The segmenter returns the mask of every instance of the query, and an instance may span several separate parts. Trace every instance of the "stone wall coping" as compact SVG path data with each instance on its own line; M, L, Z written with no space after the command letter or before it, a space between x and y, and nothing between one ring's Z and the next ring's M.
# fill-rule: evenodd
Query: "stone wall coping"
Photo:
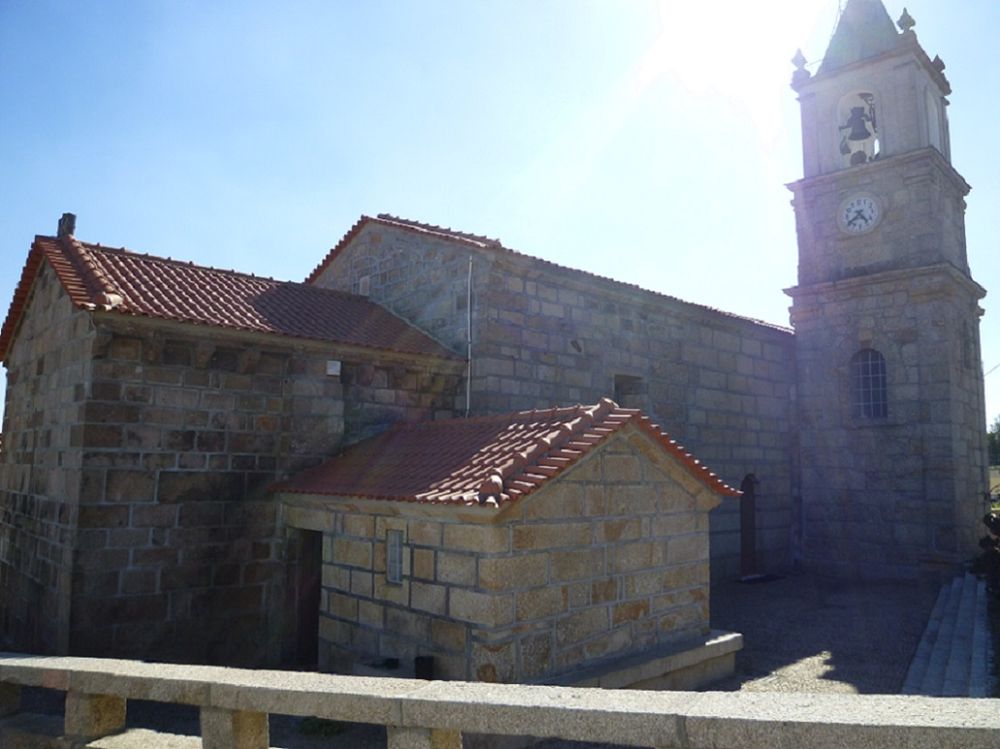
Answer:
M650 648L634 654L575 670L562 675L558 680L559 685L621 689L676 671L741 650L744 643L742 633L713 630L700 639L687 639Z
M1000 741L1000 704L999 700L844 694L663 692L393 679L69 657L50 657L0 653L0 683L40 686L77 693L181 703L237 713L277 713L384 724L391 729L440 729L457 732L542 736L652 747L680 746L695 749L790 747L881 749L940 747L955 749L994 749Z

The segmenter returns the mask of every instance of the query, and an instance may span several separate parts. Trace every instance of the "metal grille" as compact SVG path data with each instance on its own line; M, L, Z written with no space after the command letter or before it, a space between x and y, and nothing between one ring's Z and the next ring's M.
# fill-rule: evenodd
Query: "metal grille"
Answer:
M853 411L855 418L884 419L888 416L885 358L877 351L870 349L864 349L856 354L852 360L853 392Z

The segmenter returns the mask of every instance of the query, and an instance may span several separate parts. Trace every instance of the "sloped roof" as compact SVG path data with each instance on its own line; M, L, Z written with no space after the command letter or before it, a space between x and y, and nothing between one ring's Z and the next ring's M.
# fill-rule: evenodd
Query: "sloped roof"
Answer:
M280 281L82 242L70 236L57 238L38 235L34 241L0 335L0 361L5 359L43 261L48 261L74 305L82 309L112 311L119 314L338 343L404 353L449 358L457 357L421 331L364 297L303 284Z
M899 45L899 35L893 22L881 0L849 0L842 13L818 73L831 71L865 59L871 58L892 50Z
M622 408L607 398L595 405L527 411L474 418L399 424L386 432L350 447L339 455L289 481L273 485L272 490L279 492L415 502L469 505L481 504L500 505L518 500L560 474L629 424L634 425L714 493L736 496L740 493L727 485L639 411Z
M722 310L646 289L635 284L628 283L579 269L565 266L505 247L500 240L480 235L398 217L384 212L374 217L363 215L330 251L304 281L308 284L312 284L369 223L435 236L450 241L462 243L477 248L500 252L527 259L551 268L614 284L622 288L638 291L657 297L715 313L723 317L746 322L790 334L792 329L760 320L746 317Z

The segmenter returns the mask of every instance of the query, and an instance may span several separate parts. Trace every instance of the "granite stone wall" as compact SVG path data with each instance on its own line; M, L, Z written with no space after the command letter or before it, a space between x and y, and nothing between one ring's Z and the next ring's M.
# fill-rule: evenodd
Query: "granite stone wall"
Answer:
M85 383L89 377L92 328L88 314L74 310L51 268L45 267L39 274L25 316L9 355L0 472L0 619L5 647L14 647L30 652L64 652L67 646L72 563L81 479L82 455L72 445L79 435L74 427L76 415L85 396Z
M464 354L467 336L469 262L472 258L472 346L471 411L486 413L593 402L610 395L622 405L641 408L735 487L751 472L759 478L756 526L761 569L786 566L792 559L795 432L793 408L795 373L793 337L788 330L766 325L519 254L441 235L371 222L362 229L315 281L318 285L356 292L367 290L370 297L435 335L454 350ZM728 500L714 513L712 523L713 575L732 576L739 572L739 508L736 500Z
M665 472L649 455L654 452L643 436L621 434L546 487L499 513L482 508L318 499L284 496L289 525L323 532L323 590L319 630L321 666L348 671L357 664L395 657L404 669L418 656L433 656L437 677L502 682L543 680L590 663L709 631L708 509L718 498L680 468ZM390 529L404 533L403 582L395 585L386 580L386 537Z
M799 340L799 369L805 374L799 392L802 426L803 501L806 558L813 566L842 575L905 577L922 570L947 570L976 554L985 480L983 400L977 305L969 280L949 266L885 273L879 277L814 287L796 292L795 322ZM851 356L868 347L883 355L886 367L887 418L860 417L852 412Z
M118 313L75 311L47 265L40 276L8 359L9 374L0 480L0 610L9 646L31 651L252 665L277 662L288 653L291 627L286 584L291 549L268 485L331 455L341 446L383 430L396 421L452 416L463 373L462 362L124 317Z
M155 656L186 661L254 664L278 661L287 645L288 614L285 596L285 534L267 485L330 456L343 444L382 430L399 419L427 419L441 413L451 416L460 374L454 366L368 351L340 351L329 345L300 345L272 337L196 336L182 325L150 330L149 325L129 325L107 314L99 323L88 399L82 405L75 444L82 452L82 479L70 649L75 653ZM340 375L327 374L329 360L340 361Z

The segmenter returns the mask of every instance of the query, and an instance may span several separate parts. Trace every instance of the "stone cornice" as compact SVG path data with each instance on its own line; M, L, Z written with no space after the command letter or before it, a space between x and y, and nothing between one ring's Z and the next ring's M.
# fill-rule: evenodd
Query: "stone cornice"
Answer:
M854 180L860 177L878 175L881 171L903 167L910 163L914 163L924 160L928 160L954 182L963 197L971 191L971 187L962 176L945 158L936 148L928 147L913 151L885 157L866 164L847 168L837 171L800 179L786 184L787 188L798 196L806 188L841 182L846 176Z
M885 284L893 284L903 280L910 281L923 277L942 276L963 289L977 300L984 298L988 292L982 286L951 264L941 263L936 265L881 271L813 284L795 286L784 289L786 294L796 300L825 293L848 293L868 287L872 288Z

